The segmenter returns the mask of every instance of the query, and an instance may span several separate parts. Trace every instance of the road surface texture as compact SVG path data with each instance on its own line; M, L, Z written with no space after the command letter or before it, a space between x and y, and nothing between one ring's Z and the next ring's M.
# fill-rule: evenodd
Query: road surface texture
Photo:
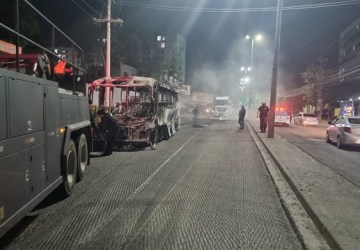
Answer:
M332 145L325 142L326 128L325 126L309 127L300 126L292 124L288 127L276 126L276 132L285 139L303 150L347 179L351 181L360 188L360 169L359 165L360 151L360 147L348 147L344 149L338 149L335 145L335 141Z
M187 126L183 128L170 140L159 143L156 150L147 149L140 151L116 152L110 157L99 157L93 158L84 181L78 183L72 196L56 203L47 201L51 205L35 210L18 225L7 237L6 249L303 249L283 209L265 165L248 130L239 130L236 122L229 122L214 123L204 128ZM51 196L48 200L56 198Z

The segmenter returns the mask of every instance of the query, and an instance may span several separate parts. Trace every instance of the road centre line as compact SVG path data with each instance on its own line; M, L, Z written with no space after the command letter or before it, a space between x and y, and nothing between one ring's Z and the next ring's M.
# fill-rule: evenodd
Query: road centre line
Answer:
M81 237L81 241L80 239L77 244L80 245L85 244L88 239L92 238L101 231L101 230L104 226L110 222L111 222L115 215L124 209L125 209L127 203L128 203L137 196L137 194L141 192L151 181L162 168L186 146L194 137L198 135L201 131L199 131L188 139L182 146L178 149L152 173L129 197L123 202L121 206L115 209L95 227L91 229L91 230Z
M200 132L199 130L199 132L190 137L180 148L176 151L164 162L143 182L134 192L127 200L128 201L132 199L147 186L159 171L174 157L189 143L191 139L198 135Z

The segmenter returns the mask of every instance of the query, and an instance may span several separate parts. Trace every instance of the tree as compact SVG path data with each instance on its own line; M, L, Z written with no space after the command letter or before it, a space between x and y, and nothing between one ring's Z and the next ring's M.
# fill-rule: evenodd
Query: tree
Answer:
M27 4L22 1L19 1L19 33L33 40L41 31L38 20L35 13ZM15 13L16 7L16 1L12 0L3 0L1 4L0 13L0 22L9 27L16 30L16 17ZM14 34L4 30L4 29L0 28L0 37L5 40L11 43L15 43L16 37ZM25 47L29 45L29 43L22 39L20 42L22 47Z
M316 99L315 90L315 86L317 82L317 76L319 72L318 67L314 65L313 65L309 67L302 73L301 72L301 76L303 79L305 84L304 91L304 98L305 104L307 108L307 112L310 112L310 105L314 104Z

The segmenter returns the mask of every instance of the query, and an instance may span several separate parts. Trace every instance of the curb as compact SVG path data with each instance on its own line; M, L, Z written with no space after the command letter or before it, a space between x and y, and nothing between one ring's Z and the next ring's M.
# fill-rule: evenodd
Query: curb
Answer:
M305 249L339 249L338 245L328 231L324 232L324 227L319 219L310 207L299 191L273 155L262 140L260 136L258 136L250 122L245 120L251 135L258 149L276 188L279 197L282 205L291 224L300 241Z

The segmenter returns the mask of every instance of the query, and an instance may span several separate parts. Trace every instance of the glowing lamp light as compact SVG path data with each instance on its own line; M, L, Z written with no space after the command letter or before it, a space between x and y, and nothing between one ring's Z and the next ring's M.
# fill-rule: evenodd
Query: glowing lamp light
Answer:
M263 38L264 37L260 34L259 34L255 36L255 40L257 41L261 41Z

